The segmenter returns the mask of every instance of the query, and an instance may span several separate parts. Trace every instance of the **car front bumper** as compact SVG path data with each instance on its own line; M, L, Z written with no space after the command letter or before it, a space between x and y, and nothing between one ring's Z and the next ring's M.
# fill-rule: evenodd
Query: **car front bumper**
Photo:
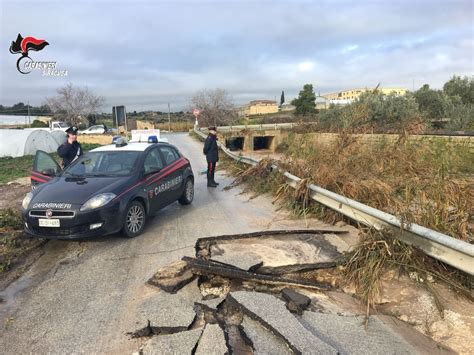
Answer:
M81 212L79 209L74 210L74 216L70 218L60 218L60 227L39 227L39 219L44 217L31 216L30 211L39 212L35 210L23 210L22 214L25 225L25 232L33 236L48 239L77 239L95 237L119 232L122 228L123 224L123 214L120 207L120 202L116 202L94 210ZM100 227L91 230L91 225L102 223Z

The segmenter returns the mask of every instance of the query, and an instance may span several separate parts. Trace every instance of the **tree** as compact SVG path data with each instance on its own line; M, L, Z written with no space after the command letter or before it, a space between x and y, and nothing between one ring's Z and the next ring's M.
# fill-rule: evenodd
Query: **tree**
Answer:
M462 77L454 75L449 81L444 84L443 88L443 92L452 99L456 97L464 104L474 104L474 79L470 79L466 76Z
M429 84L424 84L421 88L414 93L415 99L419 106L420 111L424 113L429 119L436 119L445 117L446 110L447 110L450 104L449 98L445 95L443 91L435 90L430 89Z
M198 92L192 97L191 102L192 107L190 111L195 108L200 110L200 114L198 120L201 126L212 126L225 125L233 123L237 117L232 98L225 90L217 88L212 90L208 89L205 89Z
M51 110L57 115L61 117L66 121L74 125L78 125L87 121L87 117L92 114L97 113L99 109L103 106L105 99L101 96L95 94L86 87L75 87L71 83L58 89L56 97L48 98L47 103Z
M285 100L284 91L282 91L280 101L280 107L284 104Z
M312 84L305 84L303 88L299 93L298 98L294 100L290 103L296 107L295 113L304 115L309 114L315 113L316 111L315 106L316 108L315 101L316 97L313 88Z

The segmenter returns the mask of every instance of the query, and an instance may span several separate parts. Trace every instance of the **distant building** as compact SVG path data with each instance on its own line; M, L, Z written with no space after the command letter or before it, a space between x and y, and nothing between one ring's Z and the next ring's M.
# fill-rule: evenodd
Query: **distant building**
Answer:
M330 103L339 104L343 104L350 103L359 98L360 95L366 92L372 92L375 90L371 88L357 88L353 89L331 93L329 93L322 96L327 99ZM378 88L377 91L382 93L386 95L392 94L401 95L405 95L408 90L404 88Z
M278 106L276 101L270 100L255 100L249 102L249 104L244 106L240 108L239 112L239 116L244 117L248 117L254 115L260 115L274 113L278 112Z

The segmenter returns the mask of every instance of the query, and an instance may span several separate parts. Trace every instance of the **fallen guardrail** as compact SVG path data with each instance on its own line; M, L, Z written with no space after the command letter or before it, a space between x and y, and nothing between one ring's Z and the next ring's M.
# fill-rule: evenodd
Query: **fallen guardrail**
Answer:
M310 194L312 199L364 225L375 228L377 230L387 229L392 232L398 239L406 243L417 247L432 257L467 273L474 276L474 245L468 243L419 225L412 223L407 223L392 215L363 204L313 184L309 184ZM256 165L259 161L251 158L236 154L227 149L224 144L218 142L220 149L233 159L240 162L251 165ZM302 179L284 170L273 164L272 169L277 170L285 176L287 184L293 188L297 188ZM195 128L194 132L204 139L208 136L204 132Z

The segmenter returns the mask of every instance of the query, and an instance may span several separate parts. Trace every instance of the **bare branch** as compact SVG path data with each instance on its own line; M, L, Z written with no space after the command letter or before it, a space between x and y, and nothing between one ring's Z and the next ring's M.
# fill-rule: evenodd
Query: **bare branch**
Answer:
M225 125L233 123L237 117L232 98L224 89L217 88L212 90L208 89L201 90L195 94L191 100L191 106L200 110L199 122L201 126L220 125Z
M95 113L97 113L104 104L105 100L102 96L95 94L86 87L75 87L70 83L65 86L58 89L56 96L47 99L47 103L53 112L55 114L63 117L68 122L75 125L85 122L88 115Z

